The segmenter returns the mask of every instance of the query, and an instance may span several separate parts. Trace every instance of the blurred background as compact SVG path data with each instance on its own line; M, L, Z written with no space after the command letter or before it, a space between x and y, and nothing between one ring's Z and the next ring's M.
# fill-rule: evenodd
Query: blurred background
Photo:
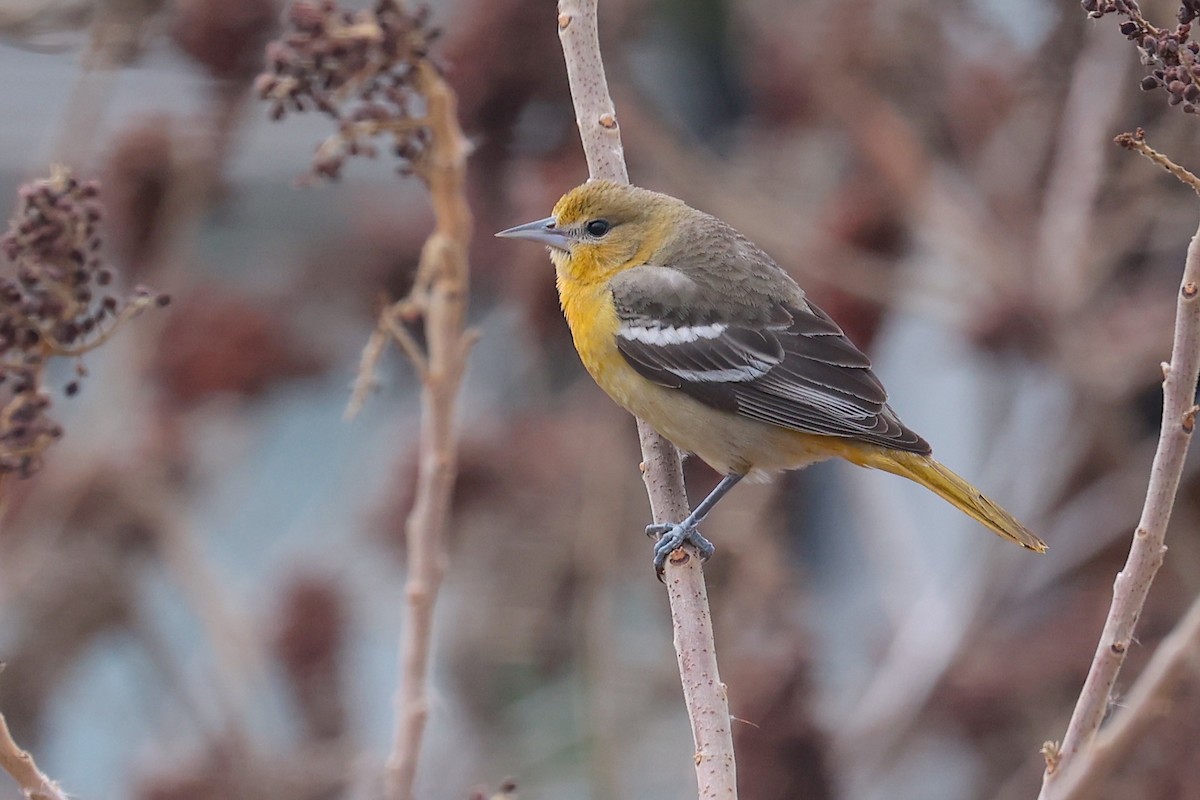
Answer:
M1144 494L1161 411L1160 363L1168 358L1176 289L1198 208L1190 191L1110 140L1140 124L1158 149L1197 169L1197 122L1138 85L1145 72L1113 17L1094 22L1071 0L603 0L601 40L633 180L724 218L766 248L872 357L899 413L952 466L1014 512L1051 545L1041 558L1004 543L922 490L890 476L831 463L733 492L704 528L720 549L706 568L721 665L734 716L741 795L749 800L1031 798L1041 781L1041 742L1061 737L1090 659ZM295 189L330 124L312 114L273 123L250 88L283 9L272 0L3 0L0 4L0 195L8 215L20 184L59 162L103 182L106 257L128 286L142 282L173 296L170 307L144 314L84 361L89 373L77 397L56 396L52 411L67 431L33 479L8 482L0 545L0 703L17 740L76 798L151 800L368 798L390 742L404 573L403 520L411 502L419 406L413 373L395 352L384 363L383 385L352 424L341 415L382 295L403 295L432 220L422 184L398 177L387 158L351 160L340 182ZM471 318L481 332L462 395L462 456L435 652L434 701L418 782L423 798L461 798L515 776L523 798L645 800L694 796L691 737L679 686L665 592L653 577L634 423L587 380L571 348L544 252L490 234L545 215L560 194L586 178L550 0L441 0L431 10L443 34L435 56L460 94L462 124L475 144L469 192L476 218ZM1101 797L1200 798L1200 692L1190 682ZM1200 462L1187 467L1161 569L1120 682L1126 687L1200 587ZM717 481L702 463L687 464L693 500ZM1147 19L1173 26L1178 4L1146 0ZM69 363L50 377L56 392L75 377ZM0 798L17 798L17 788L0 776Z

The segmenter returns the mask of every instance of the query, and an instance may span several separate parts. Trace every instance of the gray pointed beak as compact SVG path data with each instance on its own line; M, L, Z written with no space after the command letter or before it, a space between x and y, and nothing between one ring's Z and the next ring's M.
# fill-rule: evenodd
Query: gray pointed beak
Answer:
M505 238L523 239L543 244L564 251L569 251L570 236L565 232L556 228L556 223L553 217L543 219L521 225L496 233L495 236Z

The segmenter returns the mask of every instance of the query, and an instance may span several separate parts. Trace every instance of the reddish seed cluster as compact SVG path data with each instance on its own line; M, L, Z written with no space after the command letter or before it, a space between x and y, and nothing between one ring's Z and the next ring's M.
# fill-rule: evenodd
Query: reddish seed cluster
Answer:
M62 169L49 179L30 182L20 188L18 206L7 232L0 240L0 250L13 266L13 273L0 275L0 474L15 473L26 477L37 470L44 447L62 435L62 428L46 414L52 401L42 385L45 362L54 356L80 356L100 339L105 322L113 323L126 307L168 303L168 298L140 288L131 299L120 299L107 291L115 276L98 257L101 244L99 190L96 182L79 182ZM70 396L78 392L78 381L70 381L63 390ZM81 364L76 373L83 375Z
M1158 67L1142 81L1143 90L1151 90L1160 86L1166 89L1169 95L1168 102L1172 105L1183 105L1183 110L1188 113L1196 113L1194 104L1200 97L1200 87L1196 82L1196 56L1200 54L1200 43L1188 40L1190 33L1190 23L1183 23L1174 32L1160 32L1156 35L1145 35L1140 38L1140 44L1150 65ZM1126 32L1126 26L1136 26L1132 21L1122 24L1122 32ZM1185 48L1192 58L1181 57L1181 53ZM1137 38L1136 30L1131 38Z
M332 0L293 3L286 14L284 35L266 47L267 70L255 81L260 96L271 103L270 117L279 120L290 112L320 111L338 121L338 132L319 148L312 167L317 176L338 178L346 157L356 155L374 156L378 153L371 140L380 135L391 136L391 149L401 161L400 171L407 174L417 165L428 144L429 130L420 123L421 99L413 84L413 76L439 31L428 27L428 9L423 7L410 13L398 0L378 0L372 9L361 11L340 10Z
M46 337L52 349L70 348L116 308L116 298L104 298L98 305L93 303L95 288L111 283L112 272L102 267L98 254L101 245L98 224L102 212L97 201L98 189L94 182L81 183L62 174L50 180L35 181L20 188L19 207L0 245L6 257L16 265L16 277L0 276L0 355L8 355L13 348L31 349Z
M40 370L38 365L4 367L7 389L3 407L0 411L0 474L14 473L21 477L29 477L41 467L40 457L45 448L62 436L63 428L46 413L51 399L39 386Z
M1151 69L1151 73L1141 80L1141 89L1148 91L1161 87L1167 92L1169 105L1180 106L1185 113L1196 113L1200 94L1200 44L1190 38L1192 20L1200 15L1200 0L1184 0L1178 13L1179 24L1171 30L1157 28L1146 21L1136 0L1082 0L1082 6L1093 19L1113 12L1129 18L1120 25L1120 32L1138 45L1141 51L1143 64Z

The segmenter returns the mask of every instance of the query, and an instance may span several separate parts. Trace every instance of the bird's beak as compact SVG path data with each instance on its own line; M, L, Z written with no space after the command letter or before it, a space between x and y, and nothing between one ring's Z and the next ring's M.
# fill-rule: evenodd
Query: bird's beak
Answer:
M570 238L567 233L556 228L556 220L552 217L543 219L521 225L496 233L495 236L505 238L525 239L543 244L562 251L569 251Z

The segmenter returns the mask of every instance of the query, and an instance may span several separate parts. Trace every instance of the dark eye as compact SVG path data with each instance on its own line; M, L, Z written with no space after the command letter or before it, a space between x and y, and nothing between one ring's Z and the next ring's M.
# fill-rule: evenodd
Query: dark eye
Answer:
M586 226L587 233L592 236L598 238L604 236L610 229L610 224L607 220L601 219L597 219L588 222Z

